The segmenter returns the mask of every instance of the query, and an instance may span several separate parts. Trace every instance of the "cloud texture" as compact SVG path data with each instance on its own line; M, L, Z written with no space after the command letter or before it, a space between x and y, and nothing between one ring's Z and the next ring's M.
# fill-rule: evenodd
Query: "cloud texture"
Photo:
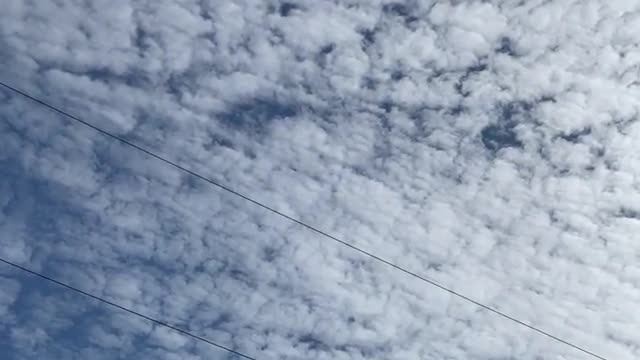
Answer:
M610 359L639 358L640 240L638 52L639 6L631 1L295 1L7 1L0 16L0 79L282 211L517 318ZM136 310L184 326L198 334L263 359L586 359L590 357L406 276L91 131L4 90L0 94L0 255ZM229 355L0 266L0 350L11 359L63 358L68 359L228 359Z

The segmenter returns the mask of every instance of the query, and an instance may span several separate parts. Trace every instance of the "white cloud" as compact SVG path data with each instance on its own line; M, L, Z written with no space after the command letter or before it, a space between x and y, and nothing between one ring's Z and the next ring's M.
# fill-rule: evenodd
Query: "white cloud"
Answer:
M370 2L182 1L120 1L83 6L71 1L25 5L11 0L0 15L1 79L330 233L610 359L633 359L639 355L632 327L640 322L633 307L640 299L637 253L637 113L637 5L627 1L391 3ZM388 268L254 206L78 126L12 95L1 97L0 254L152 315L186 326L202 335L261 358L585 359L589 357ZM6 292L6 314L14 317L12 357L90 356L122 346L128 353L163 358L208 358L222 355L192 341L113 312L90 315L100 307L85 303L69 313L59 309L81 300L44 291L35 279L15 278L28 291ZM41 295L50 305L31 318L27 315ZM71 327L80 329L76 338L63 331Z

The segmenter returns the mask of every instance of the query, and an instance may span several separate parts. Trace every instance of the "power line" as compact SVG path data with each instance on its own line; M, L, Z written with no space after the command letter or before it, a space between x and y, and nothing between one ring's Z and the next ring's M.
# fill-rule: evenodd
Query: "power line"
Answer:
M249 197L198 173L182 166L164 157L131 142L121 137L72 115L58 108L0 81L0 85L20 95L84 125L104 135L131 147L167 164L215 186L221 189L273 213L289 220L312 231L382 263L413 277L430 284L455 296L502 317L530 329L556 341L573 348L598 359L603 360L607 359L586 349L522 321L514 317L492 307L484 304L412 271L406 269L355 245L351 244L315 227Z
M2 258L0 258L0 262L4 263L18 269L36 276L53 283L83 295L99 301L103 303L134 315L159 325L178 332L182 334L204 342L215 347L249 360L258 360L255 358L212 341L175 326L169 324L165 322L130 309L100 297L84 291L45 275L29 269Z

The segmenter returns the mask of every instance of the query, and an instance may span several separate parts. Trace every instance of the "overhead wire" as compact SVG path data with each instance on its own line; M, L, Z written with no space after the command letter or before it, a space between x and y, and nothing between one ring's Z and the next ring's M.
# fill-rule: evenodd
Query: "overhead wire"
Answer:
M590 356L603 360L608 359L584 348L516 318L488 305L482 303L415 272L395 264L390 261L330 234L316 227L252 198L201 174L142 147L124 138L70 114L63 110L5 83L0 80L0 85L30 100L98 132L103 135L118 141L164 163L204 181L279 216L295 223L313 232L336 242L379 262L438 288L450 294L506 319L516 323L538 333Z
M184 335L206 343L217 348L249 360L257 360L256 358L225 346L200 336L177 326L172 325L165 321L159 320L153 317L141 313L106 299L60 281L43 274L22 266L16 263L0 257L0 262L55 284L62 287L98 301L110 306L121 310L151 322L157 325L168 328Z

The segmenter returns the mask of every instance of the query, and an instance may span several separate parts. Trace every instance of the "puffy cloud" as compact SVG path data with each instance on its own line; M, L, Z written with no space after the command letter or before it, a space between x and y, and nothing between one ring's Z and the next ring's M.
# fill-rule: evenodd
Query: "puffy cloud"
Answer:
M640 297L637 258L637 97L637 5L624 1L441 2L121 1L34 3L10 0L3 8L0 24L0 79L308 223L542 329L611 359L632 359L640 355L632 328L640 319L633 310ZM76 124L3 90L0 129L0 223L2 256L260 358L585 359L589 357L387 267ZM5 269L1 271L0 314L12 327L1 327L3 352L14 358L86 357L223 358L227 354Z

